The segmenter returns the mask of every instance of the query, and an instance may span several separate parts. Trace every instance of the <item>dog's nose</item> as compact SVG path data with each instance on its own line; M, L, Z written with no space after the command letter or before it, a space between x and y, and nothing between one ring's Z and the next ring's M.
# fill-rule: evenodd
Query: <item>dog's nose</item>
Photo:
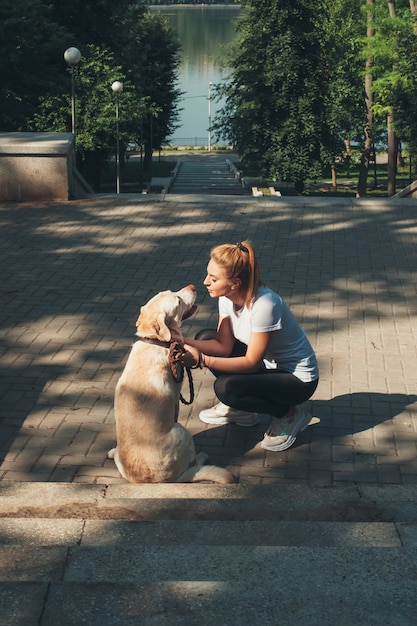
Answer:
M194 285L193 284L189 284L191 285L188 285L187 289L191 289L189 290L195 291L196 289Z

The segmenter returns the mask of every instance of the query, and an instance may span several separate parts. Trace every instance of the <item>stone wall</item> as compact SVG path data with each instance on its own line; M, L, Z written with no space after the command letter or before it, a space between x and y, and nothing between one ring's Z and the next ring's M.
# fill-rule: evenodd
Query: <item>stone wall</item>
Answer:
M55 200L65 201L76 197L76 192L74 146L74 136L70 133L20 133L0 133L0 201L11 201L15 202Z

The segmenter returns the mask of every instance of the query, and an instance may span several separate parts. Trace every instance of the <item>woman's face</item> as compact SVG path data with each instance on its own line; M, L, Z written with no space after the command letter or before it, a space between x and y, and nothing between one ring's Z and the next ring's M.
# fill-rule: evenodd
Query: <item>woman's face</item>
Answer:
M233 299L234 295L237 294L240 283L239 279L228 279L225 270L212 259L211 258L207 266L207 275L203 283L211 298L217 298L221 296L225 296Z

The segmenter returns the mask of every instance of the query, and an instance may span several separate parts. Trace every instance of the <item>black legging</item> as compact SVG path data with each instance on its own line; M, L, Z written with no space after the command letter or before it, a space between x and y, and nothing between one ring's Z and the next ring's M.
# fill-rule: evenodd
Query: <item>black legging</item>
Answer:
M305 402L312 396L318 385L318 380L310 382L303 382L294 375L283 370L275 369L267 369L262 365L257 372L238 374L220 372L216 370L210 369L216 378L214 385L214 390L218 399L225 404L233 408L245 411L268 414L280 418L287 414L291 407ZM231 356L242 356L246 354L247 346L236 339ZM209 329L199 331L195 338L199 340L216 339L216 331Z

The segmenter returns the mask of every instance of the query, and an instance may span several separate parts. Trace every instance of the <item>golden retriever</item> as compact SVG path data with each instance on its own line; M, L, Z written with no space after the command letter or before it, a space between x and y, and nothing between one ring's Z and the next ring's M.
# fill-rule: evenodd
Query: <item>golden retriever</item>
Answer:
M108 457L113 459L121 475L132 483L190 482L209 481L226 484L235 483L232 474L224 468L204 465L208 458L206 453L196 454L193 438L189 432L177 422L181 384L175 380L169 362L169 344L174 341L183 345L183 338L180 327L182 321L195 312L196 291L192 284L177 292L165 291L158 294L142 307L136 324L139 340L133 345L125 367L116 387L114 404L116 424L117 446L108 452Z

